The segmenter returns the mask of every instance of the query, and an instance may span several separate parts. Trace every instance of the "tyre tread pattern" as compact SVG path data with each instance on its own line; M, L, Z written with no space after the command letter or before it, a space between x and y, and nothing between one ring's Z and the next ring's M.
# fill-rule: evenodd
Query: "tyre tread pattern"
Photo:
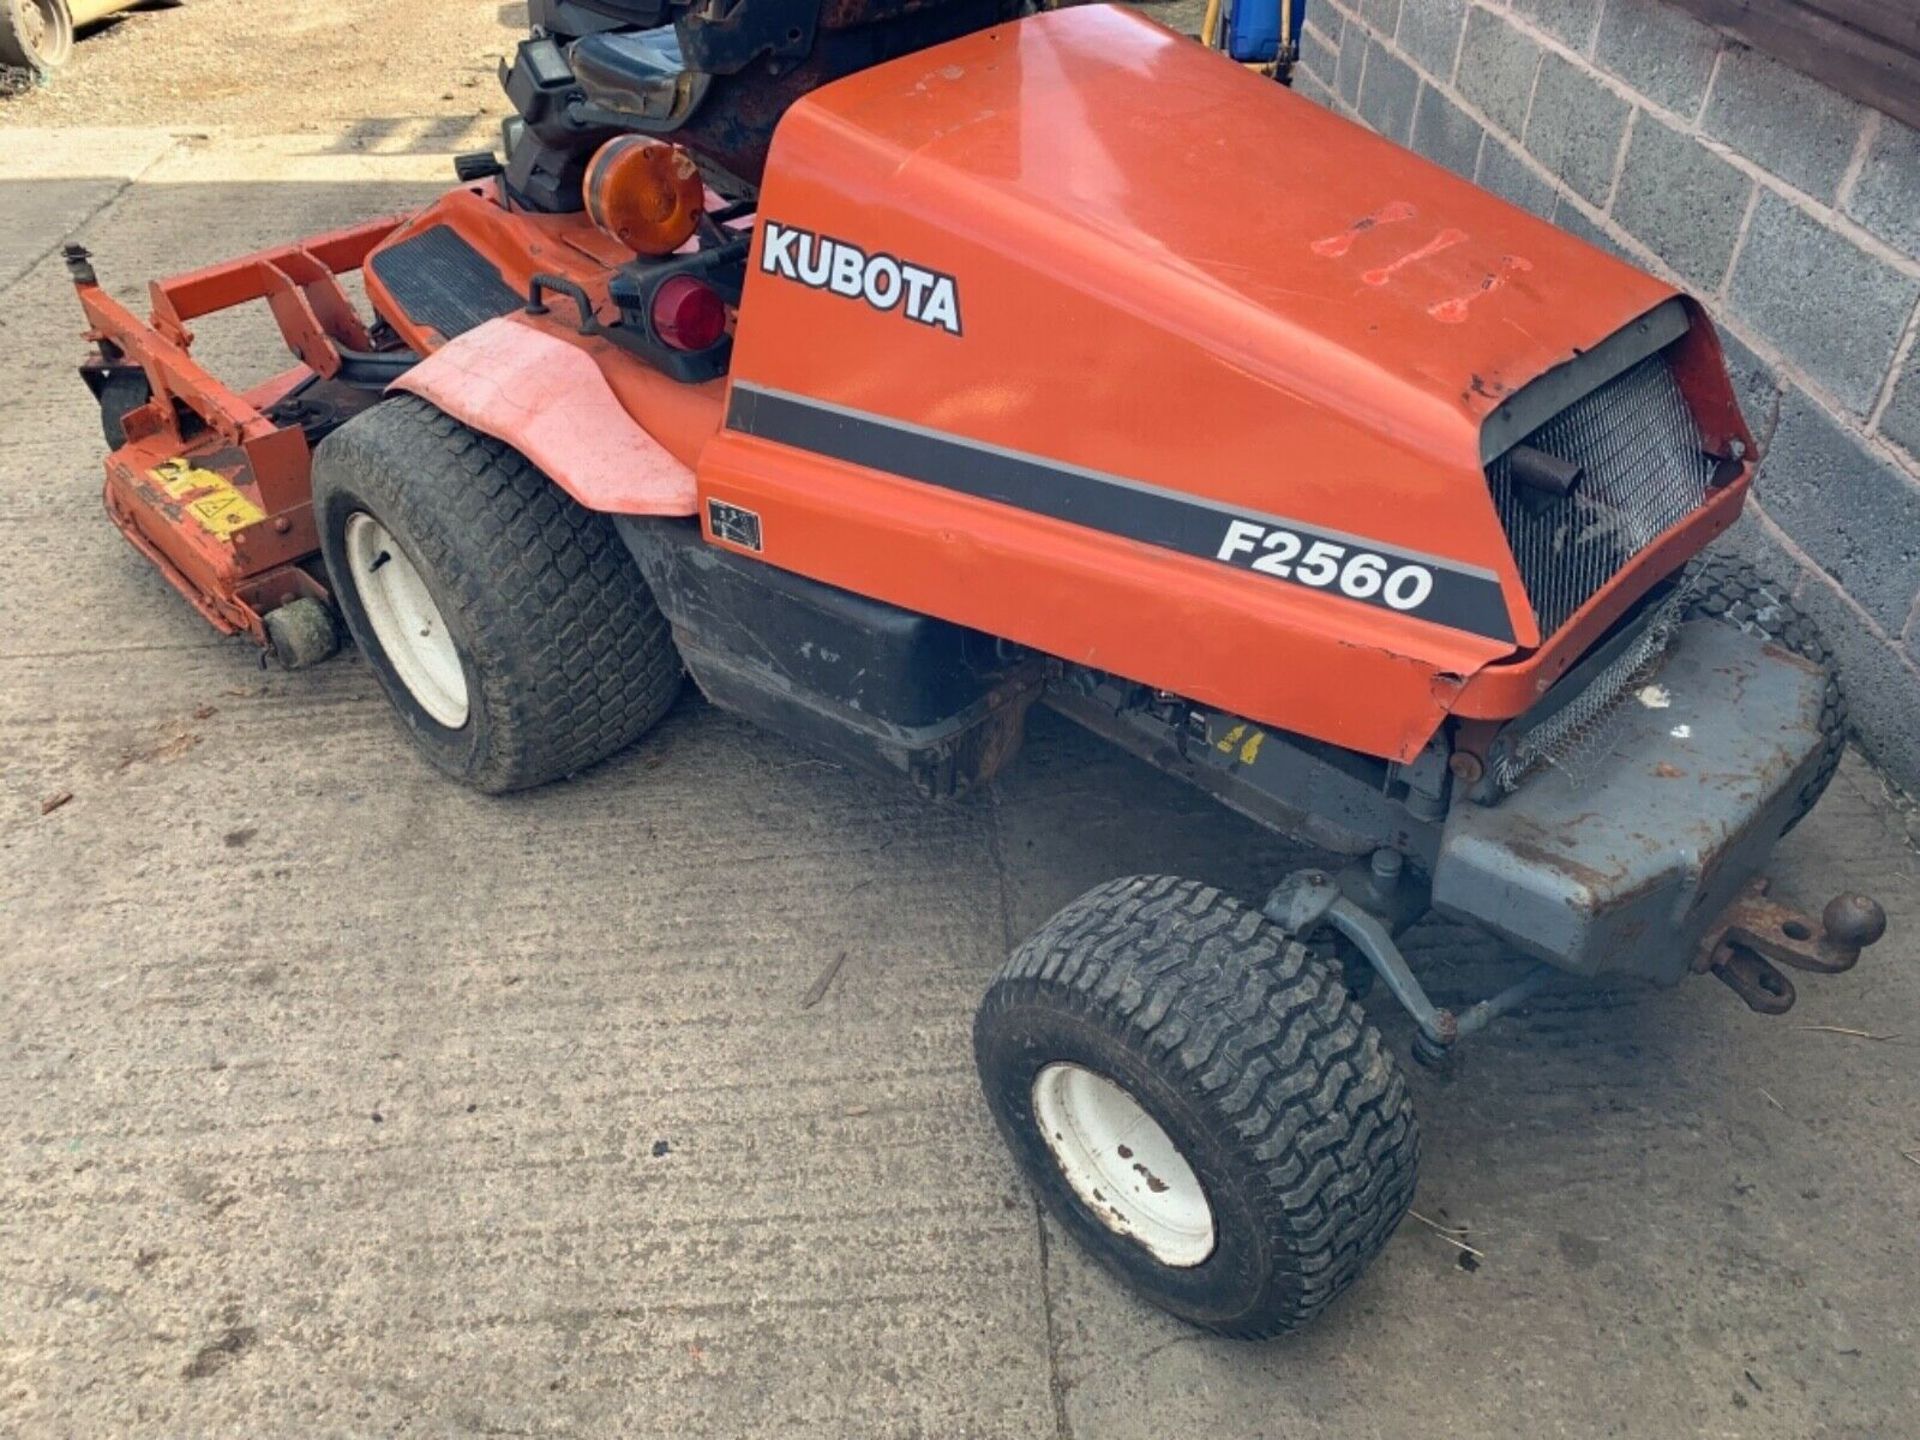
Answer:
M1307 1323L1352 1284L1393 1233L1412 1202L1418 1162L1418 1132L1405 1080L1378 1033L1350 999L1339 976L1252 909L1202 882L1162 876L1120 878L1079 896L1019 947L996 977L981 1008L975 1042L1004 1015L1031 1006L1066 1007L1177 1077L1227 1145L1235 1171L1249 1176L1272 1267L1256 1302L1239 1315L1186 1317L1223 1334L1252 1339L1290 1331Z
M1834 776L1844 750L1848 729L1848 711L1835 657L1816 622L1748 562L1733 555L1710 553L1697 560L1687 573L1691 592L1687 605L1687 618L1712 617L1725 621L1745 633L1769 640L1823 667L1826 679L1819 727L1825 741L1817 769L1802 790L1790 826L1799 822L1813 808Z
M678 694L684 673L668 624L608 517L585 509L509 445L466 426L415 396L404 395L376 406L327 439L316 460L316 481L340 469L357 491L372 484L385 493L364 497L388 507L419 554L414 558L451 586L472 642L490 729L487 748L465 779L484 791L501 792L536 785L586 768L624 749L662 718Z

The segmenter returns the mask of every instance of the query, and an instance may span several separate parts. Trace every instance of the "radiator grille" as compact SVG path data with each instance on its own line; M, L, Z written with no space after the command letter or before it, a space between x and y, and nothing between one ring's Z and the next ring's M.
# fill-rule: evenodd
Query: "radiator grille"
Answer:
M1701 436L1663 353L1643 360L1560 413L1526 438L1523 443L1583 466L1584 474L1571 496L1557 500L1513 484L1506 455L1487 468L1493 496L1543 637L1554 632L1658 535L1704 503L1714 461L1701 452Z
M1627 697L1656 673L1693 597L1690 584L1682 583L1654 612L1638 637L1586 685L1585 689L1539 723L1524 731L1492 758L1491 775L1499 792L1511 792L1537 766L1548 763L1562 770L1577 787L1595 762L1606 753Z

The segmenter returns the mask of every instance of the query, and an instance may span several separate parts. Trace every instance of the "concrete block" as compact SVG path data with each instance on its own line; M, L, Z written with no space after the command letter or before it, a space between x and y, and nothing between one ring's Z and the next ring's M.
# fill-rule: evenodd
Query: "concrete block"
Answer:
M1396 40L1398 48L1417 66L1443 82L1451 81L1466 20L1467 0L1417 0L1403 8Z
M1721 326L1717 330L1728 371L1741 412L1763 453L1769 448L1779 417L1783 382L1772 368L1736 336Z
M1331 110L1337 108L1336 98L1332 90L1311 74L1303 70L1296 70L1293 78L1292 87L1296 93Z
M1861 440L1795 387L1782 397L1779 423L1756 483L1756 494L1772 518L1890 634L1900 634L1920 590L1920 488L1893 465L1871 453Z
M1543 219L1551 219L1558 194L1550 184L1538 176L1512 147L1489 134L1483 146L1477 181L1479 185Z
M1749 234L1734 267L1730 296L1733 309L1814 381L1863 417L1879 394L1900 337L1920 295L1920 282L1894 269L1772 191L1763 189Z
M1590 0L1511 0L1514 14L1522 16L1572 49L1584 54L1589 53L1599 7Z
M1361 19L1381 36L1390 38L1394 34L1401 12L1401 0L1360 0L1358 13Z
M1638 260L1623 248L1617 239L1592 220L1565 195L1560 195L1551 218L1554 224L1592 245L1631 263L1638 264Z
M1518 137L1523 131L1543 48L1494 12L1476 8L1468 16L1457 76L1457 87L1462 95L1508 134Z
M1350 107L1357 107L1367 48L1366 33L1352 19L1345 19L1342 25L1334 88L1340 100Z
M1879 429L1885 437L1920 460L1920 345L1907 355L1886 410L1880 416Z
M1725 275L1755 183L1748 176L1692 138L1643 112L1637 116L1611 214L1617 223L1663 257L1684 279L1705 292L1716 289Z
M1795 602L1813 618L1835 654L1855 741L1890 778L1910 794L1920 794L1920 674L1916 674L1912 656L1874 635L1823 579L1809 575L1794 594Z
M1308 27L1301 34L1301 57L1295 72L1296 89L1302 71L1316 79L1324 87L1331 87L1337 78L1339 51L1336 44L1326 38L1316 28Z
M1485 131L1479 122L1434 86L1422 82L1416 107L1411 146L1420 153L1467 179L1472 179L1476 172Z
M1879 132L1870 148L1864 167L1846 204L1847 212L1864 226L1909 255L1920 259L1920 133L1888 117L1882 117Z
M1401 144L1408 143L1414 110L1421 82L1412 68L1378 40L1369 40L1369 52L1358 106L1362 119L1379 133Z
M1600 207L1606 204L1612 184L1620 143L1632 111L1629 103L1600 83L1592 73L1557 54L1547 54L1542 63L1524 141L1526 149L1582 196Z
M1661 106L1690 119L1697 115L1706 93L1721 42L1717 33L1664 0L1608 0L1601 17L1594 54L1597 63Z
M1867 111L1788 66L1743 46L1730 45L1722 60L1701 120L1703 130L1814 198L1831 203L1849 163Z

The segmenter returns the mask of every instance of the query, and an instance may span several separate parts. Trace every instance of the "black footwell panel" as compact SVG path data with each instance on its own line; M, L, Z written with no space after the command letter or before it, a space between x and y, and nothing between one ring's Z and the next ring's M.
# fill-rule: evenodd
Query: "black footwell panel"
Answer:
M451 339L495 318L521 308L525 299L512 290L485 257L448 226L438 225L375 255L370 262L371 270L410 319Z

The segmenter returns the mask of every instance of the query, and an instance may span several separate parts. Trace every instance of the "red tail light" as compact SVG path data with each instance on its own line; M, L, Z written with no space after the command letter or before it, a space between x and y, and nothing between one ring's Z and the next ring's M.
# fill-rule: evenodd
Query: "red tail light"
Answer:
M681 275L669 278L659 286L653 297L650 316L654 332L663 343L675 349L686 351L704 350L717 343L725 332L726 304L715 290L693 276Z

